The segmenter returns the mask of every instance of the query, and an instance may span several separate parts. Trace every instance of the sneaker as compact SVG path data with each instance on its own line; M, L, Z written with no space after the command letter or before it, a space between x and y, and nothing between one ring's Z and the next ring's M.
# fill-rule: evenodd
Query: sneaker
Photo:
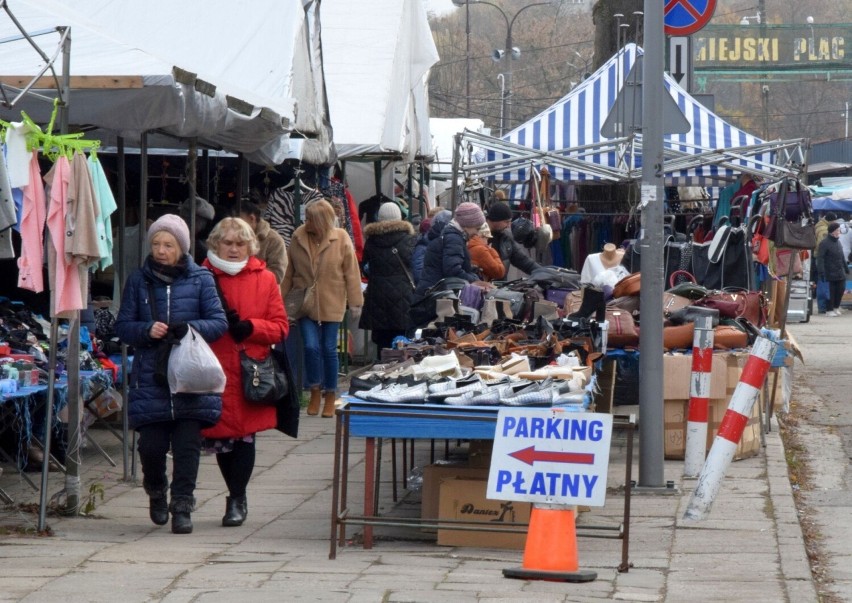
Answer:
M484 390L485 386L484 382L477 377L476 380L464 385L450 389L446 389L439 392L429 392L429 402L439 402L447 398L460 396L466 393L478 393Z
M408 386L397 384L392 384L385 388L378 391L369 390L369 398L371 401L388 403L404 403L423 402L428 392L426 383L424 382L417 385Z
M828 310L825 314L826 317L838 317L841 315L840 314L833 310L829 311Z

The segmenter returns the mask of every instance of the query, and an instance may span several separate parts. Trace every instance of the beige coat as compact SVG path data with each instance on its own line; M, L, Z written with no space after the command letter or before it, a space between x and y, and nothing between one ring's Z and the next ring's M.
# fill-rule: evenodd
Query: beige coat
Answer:
M257 227L256 234L259 245L259 250L256 256L265 262L268 269L275 275L277 283L280 285L283 281L288 263L288 259L286 247L284 240L276 231L272 230L268 222L264 219L260 219Z
M281 287L284 296L293 288L308 288L316 282L315 305L308 313L308 317L317 321L342 322L347 307L363 307L364 300L361 285L360 271L351 240L345 230L336 227L330 234L328 238L312 248L312 243L303 225L294 232L289 251L289 261Z

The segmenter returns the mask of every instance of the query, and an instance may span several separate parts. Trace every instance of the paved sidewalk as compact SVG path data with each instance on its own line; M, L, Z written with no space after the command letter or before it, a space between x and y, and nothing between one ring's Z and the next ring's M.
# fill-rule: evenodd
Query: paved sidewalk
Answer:
M688 525L680 520L695 482L681 480L682 462L666 461L665 475L679 487L676 495L637 495L633 497L630 554L633 566L628 573L617 573L621 550L621 540L578 538L580 568L598 571L595 582L576 584L519 581L503 578L502 568L520 566L522 551L439 547L420 531L377 527L375 548L366 551L355 543L338 550L337 560L328 560L334 421L304 416L298 442L272 431L259 436L257 467L249 487L249 517L241 528L220 527L226 495L213 457L202 457L194 534L177 536L147 520L147 500L141 488L121 481L121 467L113 469L91 448L84 450L84 492L93 481L106 486L106 500L99 503L93 517L48 517L54 536L36 537L0 533L0 601L113 601L220 602L247 601L434 602L559 601L699 601L804 602L817 601L787 476L784 452L776 430L768 435L766 454L733 463L707 521ZM352 440L350 502L359 514L363 479L363 440ZM579 523L618 523L624 499L610 493L606 508L580 514ZM6 466L0 485L20 502L37 502L37 494ZM608 486L623 485L625 440L615 435ZM35 526L35 516L15 510L0 512L0 526ZM381 510L385 514L392 512L389 464L383 470ZM120 461L117 439L97 429L94 436ZM418 498L418 492L408 492L397 505L404 513ZM428 445L417 444L417 466L427 463ZM62 475L51 473L50 493L62 489ZM357 542L359 527L349 525L347 537Z

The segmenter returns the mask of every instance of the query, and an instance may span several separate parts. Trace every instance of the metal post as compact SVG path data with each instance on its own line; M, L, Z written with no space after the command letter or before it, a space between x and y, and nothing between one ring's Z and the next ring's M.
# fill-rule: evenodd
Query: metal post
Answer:
M471 77L471 64L470 41L471 34L470 23L470 3L466 1L465 5L466 41L466 117L471 118L471 105L470 107L471 97L470 85Z
M500 117L500 137L502 137L505 131L504 114L505 90L505 75L501 73L502 74L498 74L498 80L500 83L501 96Z
M190 138L188 144L188 149L186 173L189 191L190 209L189 225L190 235L190 254L195 258L196 248L196 228L198 219L196 215L197 209L197 194L196 179L197 157L197 138Z
M505 92L502 98L504 108L502 112L505 116L505 125L510 131L512 126L512 101L511 97L512 91L512 50L513 46L512 33L512 28L515 19L520 12L520 10L513 18L511 22L507 27L506 41L504 55L506 61L505 82Z
M126 257L127 244L126 237L126 174L124 137L117 137L117 148L118 210L119 217L118 254L119 260L116 265L116 277L118 279L119 301L124 290L128 269ZM129 391L128 378L129 374L127 345L122 343L121 347L122 403L122 439L123 481L129 481L130 475L131 457L134 453L129 444L129 404L127 403Z
M665 488L664 469L663 365L663 252L663 121L662 106L664 59L663 4L654 0L644 0L644 35L645 46L642 95L643 105L641 202L642 230L640 242L643 264L641 296L640 302L647 313L640 336L640 381L639 392L641 409L640 436L639 486L650 488Z

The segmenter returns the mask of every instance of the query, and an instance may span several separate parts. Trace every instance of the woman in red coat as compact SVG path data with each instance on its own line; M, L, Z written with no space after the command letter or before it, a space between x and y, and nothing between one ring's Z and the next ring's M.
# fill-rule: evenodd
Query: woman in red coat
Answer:
M256 236L248 223L238 218L226 218L217 224L207 240L208 252L203 265L212 271L221 291L229 325L228 332L210 345L224 369L227 380L222 399L222 413L218 423L202 431L206 447L216 452L217 462L229 491L222 526L240 526L247 516L246 488L255 463L255 433L276 427L276 407L249 404L243 397L239 351L244 349L248 356L261 360L270 354L270 346L283 342L288 333L288 322L278 284L273 273L266 269L265 263L253 255L259 250Z

